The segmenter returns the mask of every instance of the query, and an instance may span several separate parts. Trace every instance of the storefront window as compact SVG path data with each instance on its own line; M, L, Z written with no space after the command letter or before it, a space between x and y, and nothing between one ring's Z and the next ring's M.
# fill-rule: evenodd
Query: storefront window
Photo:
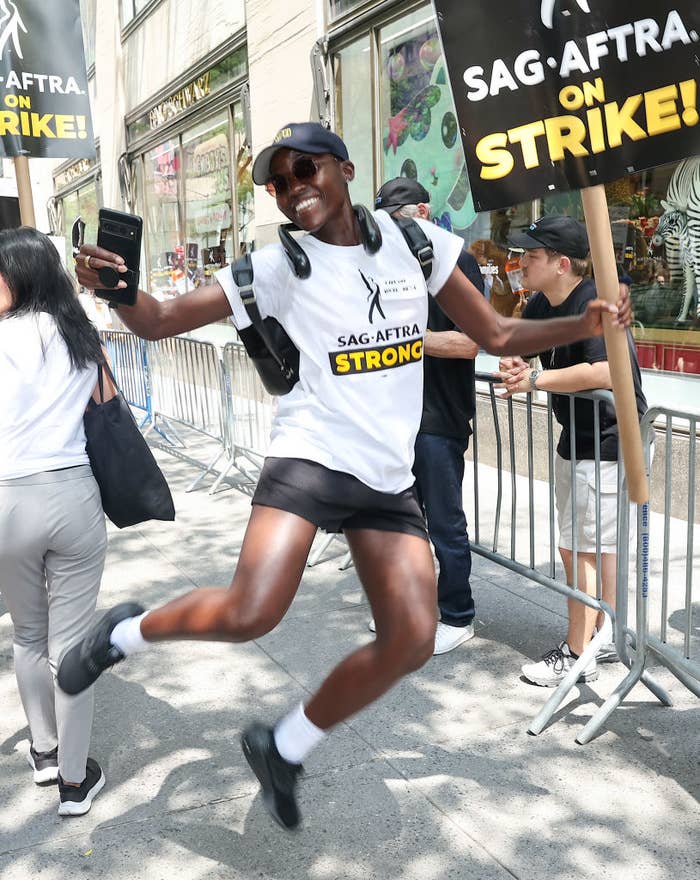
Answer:
M187 288L198 287L226 262L227 242L229 254L233 249L232 183L230 169L230 152L228 119L226 115L221 115L197 127L183 136L183 153L185 165L185 181L184 204L186 221L185 252Z
M152 0L120 0L121 20L122 27L125 27L128 23L145 9L149 5L154 1Z
M367 0L330 0L330 14L331 20L335 20L366 3L367 3Z
M186 292L185 257L180 215L180 187L179 183L181 159L180 145L177 140L171 139L146 152L144 160L145 233L148 241L150 288L154 296L167 296Z
M340 50L335 57L335 84L337 125L336 130L343 139L355 164L355 178L350 185L350 191L353 202L372 206L374 201L372 98L369 36L365 35L357 41Z
M382 28L379 33L379 82L380 122L382 133L382 181L399 176L411 177L419 180L431 194L431 207L434 219L443 227L465 234L475 219L459 132L444 61L431 7L425 7Z
M238 102L234 107L234 151L236 159L236 193L239 255L253 250L255 241L254 206L254 199L252 173L252 153L247 143L247 134L245 130L245 120L242 105Z
M244 251L254 249L255 234L250 150L246 145L242 108L238 103L233 106L233 144L228 110L222 112L177 136L164 141L143 156L145 243L151 293L160 298L179 295L208 282L213 273ZM232 150L235 157L235 171L232 171Z
M80 8L83 31L85 61L86 69L88 69L95 63L95 18L96 0L80 0Z
M700 374L700 219L700 156L629 176L606 186L617 258L633 278L631 292L635 314L634 334L641 366L650 369L683 373Z

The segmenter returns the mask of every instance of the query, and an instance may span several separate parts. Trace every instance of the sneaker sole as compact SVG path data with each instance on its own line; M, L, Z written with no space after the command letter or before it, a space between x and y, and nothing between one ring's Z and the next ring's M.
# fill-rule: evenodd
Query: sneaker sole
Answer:
M563 681L564 677L556 681L540 679L538 679L529 675L523 670L521 670L523 676L527 682L541 687L556 688ZM597 680L599 676L598 670L588 673L582 673L577 680L576 683L585 683Z
M95 798L104 787L106 780L103 772L101 772L100 778L90 790L83 801L79 802L69 801L61 802L58 809L58 815L63 816L71 817L80 816L86 814L91 808L92 803Z
M263 801L269 813L279 826L288 831L293 831L298 828L299 822L295 825L288 825L283 821L278 812L274 796L274 790L266 762L258 760L256 753L252 750L246 733L241 736L241 745L244 756L251 769L261 785Z

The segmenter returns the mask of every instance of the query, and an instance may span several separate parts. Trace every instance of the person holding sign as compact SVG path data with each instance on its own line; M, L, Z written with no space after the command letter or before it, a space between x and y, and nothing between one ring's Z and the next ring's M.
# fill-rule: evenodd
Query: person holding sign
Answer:
M279 400L269 452L252 502L252 511L231 586L198 589L149 612L135 614L132 605L114 607L61 661L58 683L71 694L89 687L102 672L128 656L165 639L203 639L238 642L256 639L276 627L296 594L317 529L344 531L376 622L376 639L352 652L330 674L315 693L272 727L257 723L243 732L243 753L262 785L264 803L283 828L295 828L300 820L295 791L303 760L331 729L377 699L406 674L421 667L433 653L436 624L436 580L424 522L415 494L411 469L422 404L422 352L430 296L476 341L495 353L523 353L601 335L604 314L619 328L630 324L629 302L591 302L583 314L548 322L501 319L456 266L463 240L419 219L433 246L433 269L428 283L398 227L386 212L371 213L353 208L348 188L355 171L343 140L317 123L288 123L255 159L252 179L267 188L283 215L306 233L298 243L310 273L302 274L280 244L253 252L254 292L261 317L275 317L299 351L298 382ZM175 335L230 316L240 330L251 324L230 268L216 273L214 283L162 303L140 290L135 305L118 309L123 321L138 335L153 339ZM100 288L99 270L108 266L120 273L126 269L118 255L84 244L75 264L80 283L89 289Z
M575 437L571 438L569 398L557 394L612 387L604 339L599 337L537 350L544 369L534 370L520 357L501 358L499 367L508 395L539 390L553 392L552 406L561 430L555 463L555 491L559 533L559 549L569 586L574 584L574 529L577 553L576 565L578 589L596 596L596 503L594 402L580 399L575 404ZM525 249L521 264L527 286L536 293L530 297L523 313L523 319L549 320L583 313L596 296L595 282L588 277L589 247L585 226L572 218L549 215L532 224L526 232L510 237L510 244ZM583 672L579 680L588 681L598 677L596 662L617 660L608 617L570 598L568 636L537 662L522 666L524 678L539 686L556 687L591 640L596 621L608 635L597 655ZM602 599L614 609L616 592L618 426L614 406L601 401L599 413L600 469L600 537ZM628 337L637 410L640 418L647 409L634 344ZM575 443L576 465L575 510L573 506L571 475L572 438Z

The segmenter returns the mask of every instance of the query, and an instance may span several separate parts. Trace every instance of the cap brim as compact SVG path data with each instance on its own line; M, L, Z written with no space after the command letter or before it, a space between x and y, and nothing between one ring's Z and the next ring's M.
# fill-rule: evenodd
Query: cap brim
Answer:
M508 244L513 247L524 249L535 249L547 247L546 245L524 232L520 232L508 237Z
M282 149L294 150L300 153L312 155L322 155L327 153L343 161L343 157L338 155L326 147L316 149L312 149L306 146L297 146L291 143L281 143L271 145L263 149L254 160L252 172L252 177L255 184L260 185L264 185L269 181L270 175L270 167L272 159L276 152Z
M255 184L259 185L263 185L268 182L270 175L270 164L273 156L281 147L274 145L270 145L262 150L254 160L252 172L252 177Z
M383 210L387 212L391 213L399 209L404 206L405 202L400 202L396 204L380 205L375 205L375 210Z

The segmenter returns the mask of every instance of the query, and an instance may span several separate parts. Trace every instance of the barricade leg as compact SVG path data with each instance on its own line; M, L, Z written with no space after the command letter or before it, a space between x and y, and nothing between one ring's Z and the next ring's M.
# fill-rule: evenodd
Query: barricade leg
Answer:
M539 735L547 725L569 692L577 683L580 675L594 657L602 640L602 632L598 632L575 662L566 676L556 688L551 696L529 726L528 731L531 735Z
M185 490L186 493L193 491L212 470L223 456L225 455L225 450L220 450L206 467Z

